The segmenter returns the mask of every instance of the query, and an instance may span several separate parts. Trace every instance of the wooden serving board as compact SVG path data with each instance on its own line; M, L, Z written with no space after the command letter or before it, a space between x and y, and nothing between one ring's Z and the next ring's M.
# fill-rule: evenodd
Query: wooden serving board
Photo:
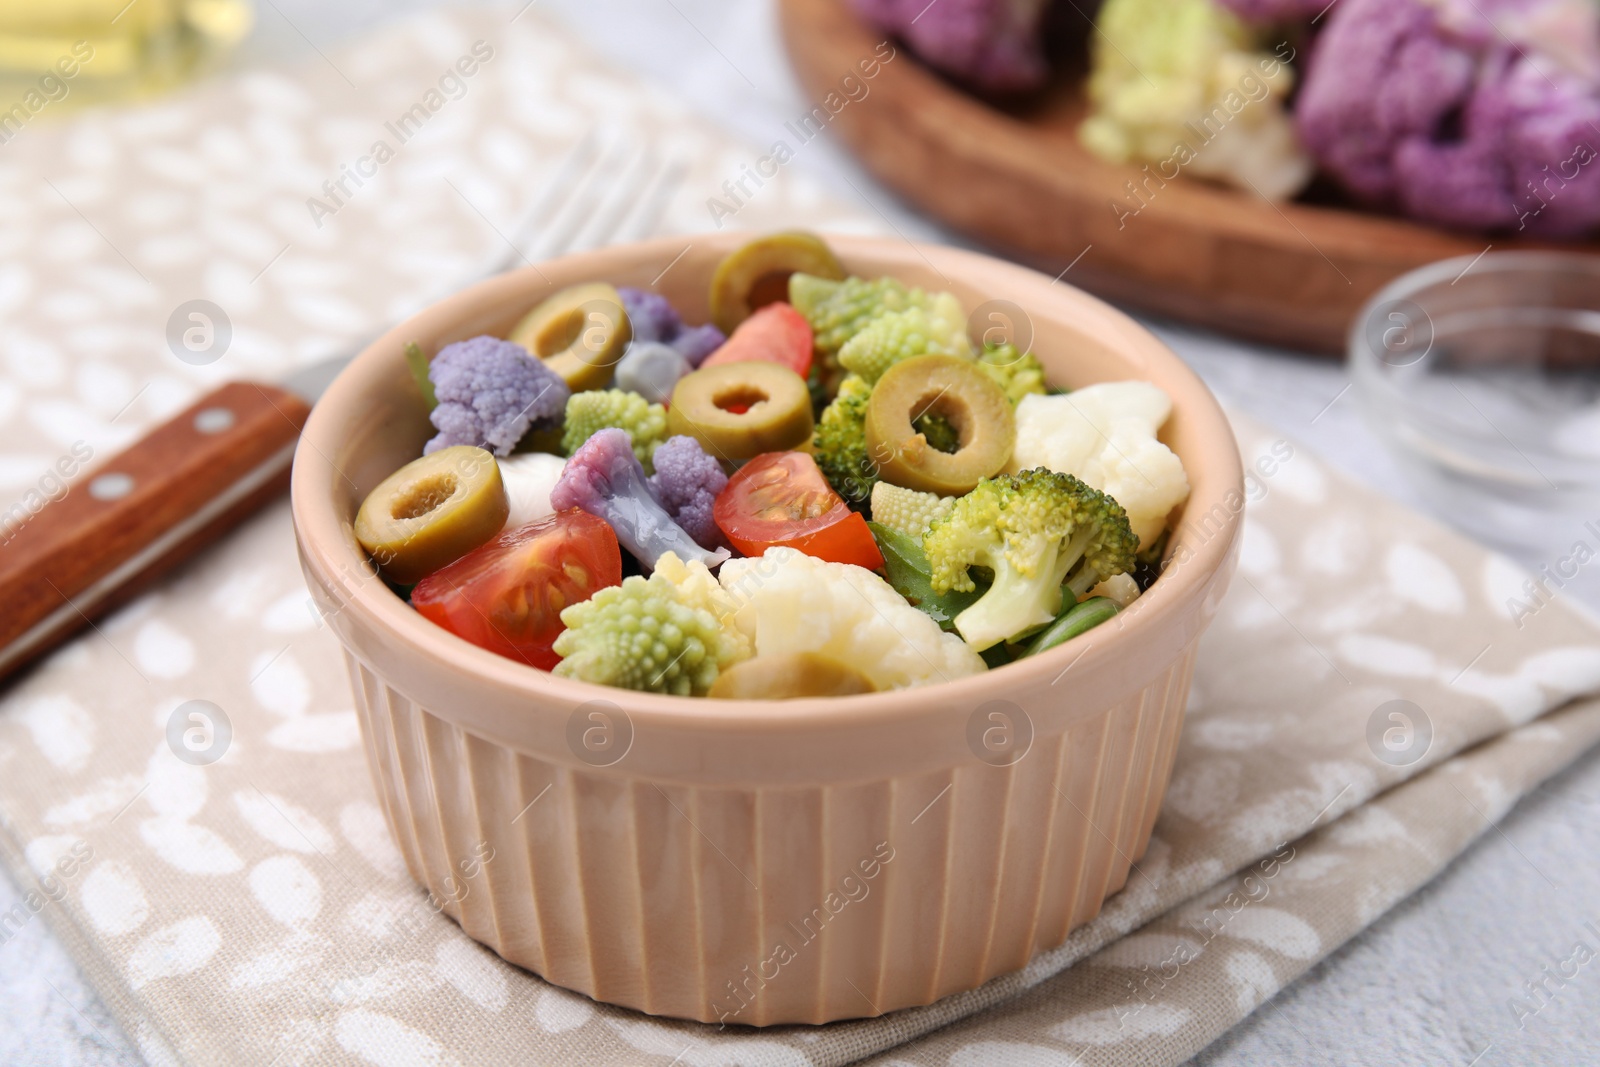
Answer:
M827 123L877 176L925 212L1012 257L1054 275L1072 264L1067 281L1115 301L1251 339L1329 354L1341 354L1351 320L1370 296L1401 273L1439 259L1513 248L1560 247L1600 253L1597 244L1556 244L1454 233L1336 204L1273 204L1254 195L1182 176L1147 197L1139 213L1125 183L1144 177L1138 169L1105 163L1081 148L1075 132L1085 110L1080 77L1067 77L1028 105L1002 110L961 90L918 62L902 44L869 81L861 78L860 62L873 56L887 36L855 15L847 0L780 0L781 20L788 50L801 81L812 100L845 99L840 80L852 74L867 87L867 96L845 103Z

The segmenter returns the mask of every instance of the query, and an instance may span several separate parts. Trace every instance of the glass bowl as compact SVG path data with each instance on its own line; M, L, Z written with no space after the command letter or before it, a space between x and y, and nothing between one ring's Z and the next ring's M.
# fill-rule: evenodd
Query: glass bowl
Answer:
M1431 509L1464 531L1536 566L1569 552L1580 540L1593 552L1600 549L1600 258L1575 252L1498 252L1442 261L1404 275L1377 294L1359 314L1349 334L1349 366L1356 391L1377 433L1387 442Z

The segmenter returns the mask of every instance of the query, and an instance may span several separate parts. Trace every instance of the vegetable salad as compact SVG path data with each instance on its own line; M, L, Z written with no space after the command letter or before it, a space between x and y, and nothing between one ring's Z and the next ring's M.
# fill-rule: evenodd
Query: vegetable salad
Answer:
M475 336L428 355L412 344L406 356L435 432L421 454L377 486L359 508L354 533L390 585L429 620L470 642L533 667L600 684L676 695L765 699L864 693L950 681L1041 652L1115 616L1157 576L1170 515L1189 491L1182 463L1157 437L1172 408L1163 391L1144 381L1101 383L1070 393L1050 389L1037 357L1007 344L973 344L960 300L886 278L849 278L823 240L801 232L761 237L726 257L711 282L711 324L687 325L662 295L595 282L560 291L534 308L503 337Z

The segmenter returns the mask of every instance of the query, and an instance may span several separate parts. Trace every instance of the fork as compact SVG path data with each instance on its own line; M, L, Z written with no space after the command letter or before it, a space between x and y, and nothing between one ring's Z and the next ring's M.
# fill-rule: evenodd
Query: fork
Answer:
M359 349L304 367L278 386L254 382L231 382L203 397L85 477L86 483L25 519L0 550L0 680L146 588L167 571L213 542L286 489L297 439L312 406ZM591 132L573 149L507 237L462 193L463 198L509 245L473 278L474 282L523 264L651 234L683 179L687 167L647 142L636 148L627 136Z

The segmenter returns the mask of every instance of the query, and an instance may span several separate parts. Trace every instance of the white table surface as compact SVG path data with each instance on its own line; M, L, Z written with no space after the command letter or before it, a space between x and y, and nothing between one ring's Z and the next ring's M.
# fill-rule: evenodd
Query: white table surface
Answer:
M1309 1064L1571 1065L1600 1063L1600 970L1586 969L1521 1031L1507 1003L1542 966L1568 954L1585 921L1600 921L1600 762L1592 753L1525 802L1436 880L1287 989L1192 1062L1207 1067ZM535 9L566 24L591 45L756 146L782 136L783 122L811 107L790 71L779 40L773 0L532 0ZM1251 346L1170 324L1150 324L1204 376L1223 400L1275 426L1351 476L1405 502L1417 500L1396 466L1362 420L1342 367L1329 361ZM31 924L0 950L0 1064L73 1066L143 1063L43 922ZM259 28L231 63L238 66L297 59L412 10L449 4L443 0L270 0L260 5ZM826 136L812 143L793 165L818 175L843 200L865 197L911 239L969 244L896 200ZM16 903L16 887L0 875L0 912ZM1579 593L1600 611L1600 588Z

